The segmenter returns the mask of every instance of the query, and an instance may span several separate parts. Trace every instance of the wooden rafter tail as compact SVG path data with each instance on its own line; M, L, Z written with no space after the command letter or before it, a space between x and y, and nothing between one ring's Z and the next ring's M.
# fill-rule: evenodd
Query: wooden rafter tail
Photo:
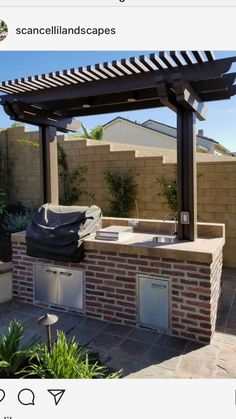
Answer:
M195 62L192 56L190 51L181 51L181 54L188 65L196 64L195 63Z
M215 60L215 56L213 52L214 51L204 51L204 52L206 56L209 61L214 61Z
M175 67L174 62L172 59L171 55L170 55L166 52L165 51L161 51L159 54L159 56L163 62L164 62L167 67L167 68L172 69Z
M207 60L206 59L201 51L191 51L197 62L198 63L203 63Z
M173 60L177 65L178 66L180 67L188 64L186 62L184 59L181 54L177 51L170 51L170 55Z

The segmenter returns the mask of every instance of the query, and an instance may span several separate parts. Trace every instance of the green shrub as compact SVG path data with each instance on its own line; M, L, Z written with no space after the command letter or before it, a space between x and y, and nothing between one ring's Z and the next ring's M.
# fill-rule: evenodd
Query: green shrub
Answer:
M109 201L110 205L110 209L108 215L110 216L128 218L132 209L134 208L136 199L137 191L137 185L135 182L135 175L134 171L130 170L125 173L116 173L109 171L105 172L105 180L108 186L111 198Z
M90 131L89 132L83 124L81 124L82 132L82 133L80 136L81 138L97 140L102 140L104 135L104 133L103 126L101 125L96 126Z
M94 195L90 193L85 189L84 189L82 185L86 179L85 175L87 174L87 167L83 166L73 169L69 169L67 160L67 156L62 146L58 145L58 162L60 171L59 172L59 177L62 188L61 189L60 204L65 205L72 205L79 201L82 195L85 195L91 198L94 198Z
M0 377L3 378L50 378L81 379L104 378L112 379L121 377L121 371L110 373L106 367L100 365L83 347L79 346L74 337L68 341L63 331L57 331L57 339L50 352L46 343L39 344L39 338L34 336L27 341L23 341L24 333L24 328L20 321L13 320L10 323L0 341Z
M177 212L177 207L178 203L177 198L177 192L176 181L168 181L166 180L162 177L161 179L157 179L157 182L159 182L162 191L159 193L157 193L158 196L162 196L165 198L170 209L175 213Z
M57 340L52 347L51 351L50 353L46 344L39 344L32 358L32 362L24 372L24 377L52 378L57 379L63 378L70 379L77 379L108 378L119 378L120 373L115 373L105 377L106 372L106 368L100 365L96 362L94 363L90 362L88 353L81 347L77 344L74 337L70 340L67 340L63 331L57 331Z
M6 146L5 145L3 141L0 141L0 214L4 213L6 208L9 203L9 192L11 185L11 172L8 159Z
M33 208L29 207L24 209L19 213L13 214L8 214L4 217L3 226L4 231L10 234L21 231L25 230L29 223L30 223L34 210Z
M29 360L29 359L32 354L32 350L34 346L38 343L38 339L34 336L26 342L22 343L22 340L24 332L24 328L22 324L16 320L12 320L9 326L5 328L6 331L2 338L0 342L0 367L1 375L8 377L12 377L21 370Z

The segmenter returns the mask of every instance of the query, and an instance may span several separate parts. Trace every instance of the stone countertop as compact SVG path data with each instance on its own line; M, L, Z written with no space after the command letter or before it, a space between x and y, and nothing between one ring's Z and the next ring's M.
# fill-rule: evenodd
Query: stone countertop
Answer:
M157 234L135 233L127 233L125 237L120 240L108 241L95 239L93 235L84 240L85 250L111 252L117 253L138 254L146 256L168 258L178 260L186 260L196 262L200 262L209 264L213 262L223 248L225 241L223 237L213 238L198 238L195 242L187 241L178 241L168 244L164 243L154 242L153 237ZM12 234L12 243L25 243L25 232L21 232Z
M214 238L198 238L195 242L185 241L177 241L174 243L167 243L154 242L152 238L156 235L143 233L127 233L125 238L120 240L108 241L95 239L94 235L84 240L86 250L105 251L118 253L137 254L153 257L162 257L180 260L186 260L207 263L212 263L222 249L225 242L224 237Z

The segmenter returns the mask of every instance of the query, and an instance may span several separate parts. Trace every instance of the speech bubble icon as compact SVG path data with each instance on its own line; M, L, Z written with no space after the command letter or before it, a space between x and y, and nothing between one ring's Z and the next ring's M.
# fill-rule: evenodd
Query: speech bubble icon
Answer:
M22 389L18 394L18 399L21 404L26 406L31 405L35 405L35 396L32 390L25 388L26 389Z
M2 389L0 389L0 402L2 402L4 400L5 396L5 391Z

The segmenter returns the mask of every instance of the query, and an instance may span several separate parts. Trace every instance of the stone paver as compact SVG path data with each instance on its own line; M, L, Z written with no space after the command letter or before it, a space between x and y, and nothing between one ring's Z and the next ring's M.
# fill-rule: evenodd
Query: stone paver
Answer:
M52 336L55 340L57 328L64 330L68 338L74 336L79 343L90 350L98 353L102 362L114 371L122 369L124 378L170 378L174 379L187 378L236 378L236 269L225 269L223 273L223 297L222 304L217 321L217 329L213 337L211 344L206 346L186 340L168 336L151 331L114 324L110 324L96 319L87 318L83 316L61 312L56 312L59 319L58 323L52 328ZM45 313L44 309L14 300L0 305L0 336L4 331L4 327L14 318L23 322L25 329L25 339L37 334L42 342L46 340L46 330L38 325L37 319Z

